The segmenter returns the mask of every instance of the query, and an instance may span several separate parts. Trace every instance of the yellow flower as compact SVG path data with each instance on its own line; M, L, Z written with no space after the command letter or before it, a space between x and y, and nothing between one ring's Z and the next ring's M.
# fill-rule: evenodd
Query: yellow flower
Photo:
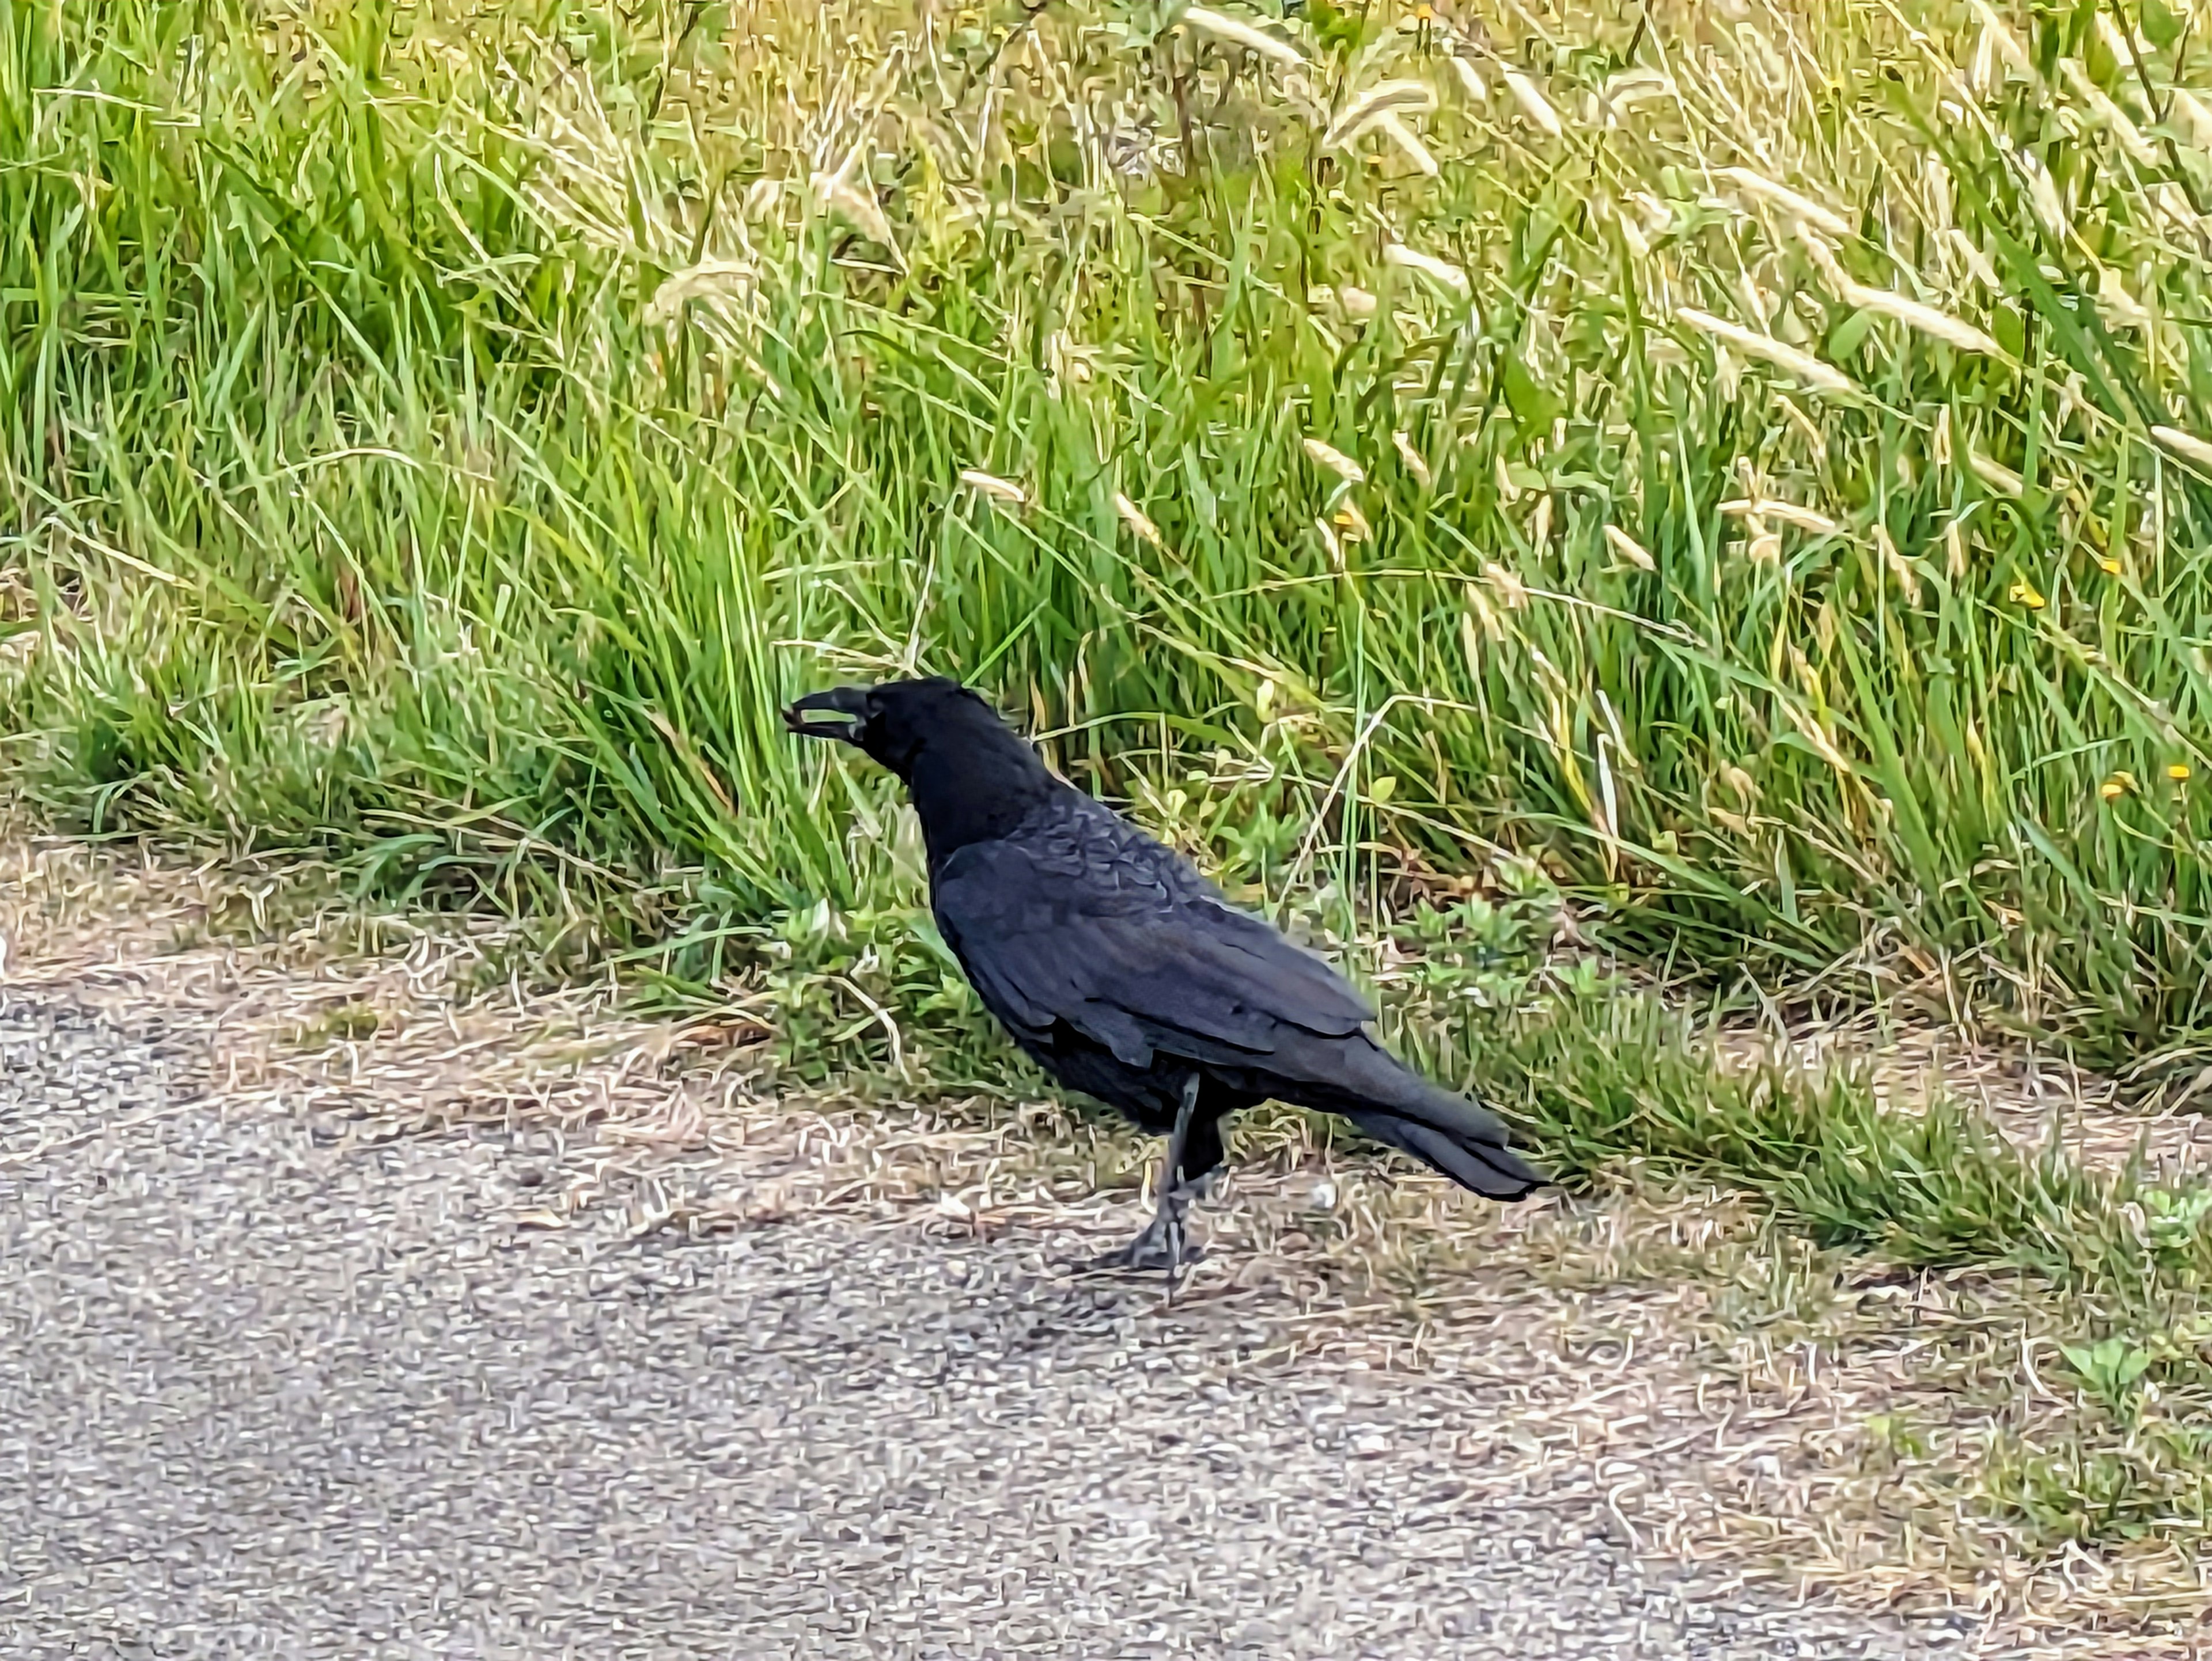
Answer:
M2124 794L2133 793L2138 788L2137 782L2131 774L2124 770L2118 770L2100 785L2100 794L2106 801L2113 800Z
M2176 763L2166 767L2166 775L2169 779L2176 782L2185 782L2191 776L2192 770L2186 764Z
M2046 599L2028 582L2022 581L2012 584L2008 595L2012 601L2023 605L2031 610L2041 610L2046 605Z
M2123 571L2122 563L2118 559L2109 556L2100 557L2098 563L2107 574L2119 575Z

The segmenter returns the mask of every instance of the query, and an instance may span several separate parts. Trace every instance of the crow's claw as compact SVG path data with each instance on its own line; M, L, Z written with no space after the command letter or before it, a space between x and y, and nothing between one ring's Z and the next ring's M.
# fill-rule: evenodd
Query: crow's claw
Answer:
M1127 1244L1092 1260L1086 1267L1093 1273L1163 1271L1166 1275L1170 1293L1176 1289L1182 1268L1205 1260L1205 1250L1189 1239L1186 1219L1193 1202L1208 1194L1212 1185L1212 1172L1163 1193L1156 1214L1144 1229Z
M1181 1268L1205 1261L1205 1249L1194 1244L1165 1241L1150 1227L1126 1245L1089 1260L1084 1267L1095 1273L1165 1271L1172 1281Z

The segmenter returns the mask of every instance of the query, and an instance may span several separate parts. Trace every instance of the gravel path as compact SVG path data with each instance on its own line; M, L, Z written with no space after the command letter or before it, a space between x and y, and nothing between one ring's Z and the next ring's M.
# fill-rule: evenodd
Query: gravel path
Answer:
M340 1126L233 1108L182 1089L184 1051L57 1002L0 997L0 1653L10 1657L1012 1657L1762 1658L1964 1654L1963 1634L1796 1607L1704 1572L1640 1567L1602 1499L1586 1482L1499 1508L1454 1447L1498 1410L1475 1387L1380 1373L1365 1381L1253 1360L1268 1335L1218 1311L1161 1311L1154 1287L1069 1281L1027 1242L945 1243L910 1223L817 1215L684 1244L624 1244L610 1233L520 1230L489 1217L538 1175L527 1139L465 1132L372 1142Z

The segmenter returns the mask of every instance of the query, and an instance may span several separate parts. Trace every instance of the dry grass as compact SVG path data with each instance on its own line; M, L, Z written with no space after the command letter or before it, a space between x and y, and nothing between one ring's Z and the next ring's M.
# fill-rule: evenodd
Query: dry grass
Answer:
M1665 1190L1625 1168L1605 1192L1504 1208L1474 1203L1438 1180L1317 1145L1304 1119L1283 1116L1249 1128L1243 1162L1206 1217L1212 1250L1181 1289L1182 1305L1268 1329L1273 1342L1240 1366L1397 1372L1479 1383L1516 1403L1452 1469L1469 1491L1595 1491L1645 1553L1734 1564L1743 1575L1913 1610L1967 1609L1991 1622L1984 1654L2118 1658L2191 1653L2180 1622L2203 1606L2202 1570L2175 1548L2022 1553L1974 1512L1972 1465L1990 1430L2062 1436L2079 1410L2051 1348L2072 1319L2026 1278L1985 1270L1906 1275L1777 1227L1740 1194ZM904 1105L778 1094L761 1030L741 1008L714 1022L637 1019L611 983L538 989L495 977L502 931L480 922L367 919L308 873L234 866L181 867L49 843L6 853L0 989L60 993L135 1025L158 1024L228 1106L321 1115L344 1137L380 1141L465 1123L499 1123L539 1156L506 1213L513 1226L597 1229L611 1238L757 1226L828 1207L946 1233L1021 1232L1071 1264L1132 1226L1149 1147L1053 1103ZM2037 1075L2017 1058L1968 1050L1972 1068L1992 1082ZM1812 1054L1847 1050L1851 1032L1808 1035ZM1899 1071L1920 1078L1936 1049L1923 1040Z
M1776 1022L1727 1031L1719 1047L1732 1060L1747 1065L1778 1055L1816 1074L1833 1061L1866 1068L1869 1086L1884 1104L1911 1108L1941 1093L1972 1104L2015 1146L2037 1148L2056 1140L2085 1166L2116 1171L2139 1157L2145 1171L2169 1183L2203 1171L2212 1159L2212 1123L2196 1089L2135 1098L2112 1078L2029 1045L1979 1037L1920 1021L1897 1021L1862 1010L1837 1018Z

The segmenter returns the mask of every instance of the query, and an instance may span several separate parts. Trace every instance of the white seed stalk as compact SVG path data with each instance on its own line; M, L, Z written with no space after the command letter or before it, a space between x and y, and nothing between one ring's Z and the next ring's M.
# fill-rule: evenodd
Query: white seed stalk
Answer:
M1992 31L1987 25L1980 31L1963 78L1963 90L1978 100L1986 100L1996 88L2000 75Z
M1750 520L1776 520L1815 536L1837 533L1841 528L1835 521L1814 509L1782 499L1747 497L1725 501L1718 506L1721 513Z
M1517 71L1508 70L1503 72L1503 78L1509 90L1529 122L1548 137L1556 138L1562 135L1563 126L1556 112L1531 80Z
M1407 434L1401 430L1392 433L1392 441L1401 462L1408 472L1424 490L1431 488L1434 483L1432 473L1425 459L1412 442Z
M1909 604L1917 605L1920 594L1918 575L1905 557L1885 526L1878 523L1874 526L1874 539L1887 567Z
M1743 167L1732 166L1717 169L1717 176L1729 181L1741 191L1780 207L1789 216L1814 226L1840 240L1852 234L1850 225L1834 211L1790 188Z
M1303 441L1303 447L1309 459L1322 468L1335 474L1347 484L1363 484L1366 477L1362 468L1351 458L1318 438L1308 437Z
M1889 290L1872 289L1847 280L1841 286L1841 296L1850 306L1893 319L1922 333L1960 350L2001 358L2006 356L1999 344L1985 332L1950 313Z
M967 468L958 474L960 482L988 498L1018 507L1026 505L1026 493L1019 484L981 470Z
M1307 62L1303 54L1289 42L1267 33L1250 23L1194 4L1185 9L1179 21L1182 24L1217 40L1237 46L1289 67L1301 67Z
M2002 495L2016 498L2024 494L2024 482L2020 475L1969 445L1966 452L1967 468L1987 486Z
M1608 524L1603 528L1606 540L1620 557L1639 570L1651 572L1656 569L1656 560L1642 545L1617 526Z
M2046 233L2054 239L2063 240L2069 233L2069 224L2054 179L2033 155L2023 152L2018 154L2018 162L2027 179L2031 205Z
M1140 538L1156 547L1164 547L1163 538L1156 525L1126 494L1116 492L1113 499L1117 514L1132 532Z
M1973 0L1973 7L1983 25L1982 38L1993 57L2011 67L2033 73L2032 61L2025 46L1984 0Z
M1325 520L1317 519L1313 522L1322 539L1333 569L1341 574L1346 568L1342 545L1336 533Z
M1830 364L1776 339L1692 307L1680 306L1674 313L1678 319L1751 356L1786 372L1815 390L1843 394L1856 392L1856 384Z
M1386 246L1383 255L1387 264L1416 272L1463 301L1471 295L1471 285L1466 273L1457 266L1442 259L1394 241Z
M665 322L675 316L687 301L696 299L743 301L753 295L758 275L750 265L739 261L710 259L672 274L657 288L647 306L645 318L651 323Z
M833 176L817 175L815 181L817 196L823 206L842 216L853 227L872 241L896 252L896 246L890 227L873 194L853 185L842 173Z
M1346 106L1325 134L1322 143L1328 149L1346 148L1384 118L1405 110L1430 110L1437 103L1432 89L1424 82L1403 79L1382 82Z
M1390 111L1376 119L1371 129L1388 138L1425 176L1437 178L1440 170L1435 157L1420 139L1397 113Z
M1925 158L1923 172L1923 179L1931 227L1941 235L1948 236L1954 223L1954 186L1949 171L1939 157L1932 154Z
M1820 757L1840 776L1849 777L1854 770L1850 762L1842 754L1827 732L1810 713L1800 711L1794 703L1784 703L1784 712Z
M1651 253L1651 246L1634 215L1616 210L1610 215L1632 259L1641 264L1648 261Z
M1963 228L1954 227L1949 234L1950 243L1970 274L1992 294L2003 294L2003 285L1995 269L1987 258Z
M2168 426L2158 425L2152 428L2152 436L2162 446L2178 456L2209 472L2212 472L2212 442L2183 430Z

